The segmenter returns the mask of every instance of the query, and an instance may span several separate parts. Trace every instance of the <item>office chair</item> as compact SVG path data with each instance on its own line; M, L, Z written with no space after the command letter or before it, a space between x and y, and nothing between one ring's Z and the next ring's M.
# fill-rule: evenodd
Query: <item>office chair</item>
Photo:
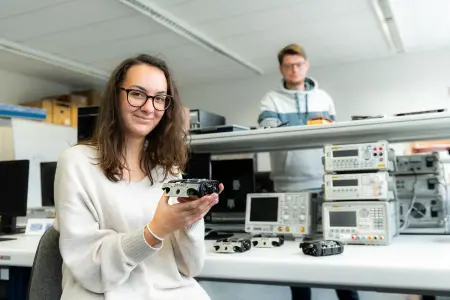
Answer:
M35 255L31 273L28 291L28 300L60 300L62 293L62 266L63 262L59 248L59 232L51 226L50 228L46 230L41 238Z

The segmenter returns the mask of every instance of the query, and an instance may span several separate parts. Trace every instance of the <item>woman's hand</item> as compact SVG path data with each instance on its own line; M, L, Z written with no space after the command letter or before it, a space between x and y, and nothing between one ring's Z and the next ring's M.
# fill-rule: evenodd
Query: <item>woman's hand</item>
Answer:
M218 194L207 195L201 198L195 199L189 199L189 201L181 201L177 204L173 205L168 204L169 197L164 193L159 202L153 218L149 225L152 232L158 237L163 239L172 232L190 225L195 222L202 219L210 209L213 206L218 203ZM224 185L220 184L219 189L219 193L223 191Z

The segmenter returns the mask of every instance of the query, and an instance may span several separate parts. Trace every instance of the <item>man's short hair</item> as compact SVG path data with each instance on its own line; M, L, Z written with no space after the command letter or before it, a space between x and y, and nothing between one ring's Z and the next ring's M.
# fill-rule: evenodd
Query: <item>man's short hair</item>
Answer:
M302 56L306 61L307 57L306 54L304 50L300 45L296 44L292 44L288 45L278 52L278 59L280 66L282 63L285 55L297 55Z

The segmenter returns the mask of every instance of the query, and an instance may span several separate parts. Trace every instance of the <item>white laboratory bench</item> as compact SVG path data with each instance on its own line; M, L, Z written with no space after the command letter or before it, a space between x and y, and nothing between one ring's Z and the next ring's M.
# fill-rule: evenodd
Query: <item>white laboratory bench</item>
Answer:
M246 253L232 254L215 253L212 247L214 241L206 241L207 251L205 265L198 279L237 282L262 283L269 284L318 286L331 288L350 287L362 290L366 290L445 295L450 295L450 236L438 235L431 236L405 235L395 238L390 246L373 246L347 245L342 255L323 257L314 257L306 256L302 253L298 242L288 241L280 248L253 248ZM19 235L17 240L0 242L0 266L12 266L31 267L40 237Z

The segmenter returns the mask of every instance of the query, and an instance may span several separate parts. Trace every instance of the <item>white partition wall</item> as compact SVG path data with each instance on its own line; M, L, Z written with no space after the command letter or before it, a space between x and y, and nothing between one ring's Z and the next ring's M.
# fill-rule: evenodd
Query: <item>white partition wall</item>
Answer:
M0 160L14 160L30 159L30 168L28 198L28 208L36 208L42 206L41 195L40 168L40 163L57 161L62 151L77 143L77 128L35 121L16 118L10 119L4 119L0 118Z

